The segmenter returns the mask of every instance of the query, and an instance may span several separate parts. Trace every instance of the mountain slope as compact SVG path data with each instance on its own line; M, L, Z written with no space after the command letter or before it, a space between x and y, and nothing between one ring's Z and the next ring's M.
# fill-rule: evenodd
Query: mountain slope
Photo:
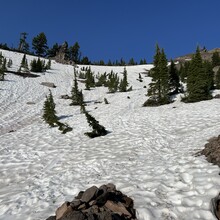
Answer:
M91 186L113 182L120 191L133 197L139 220L156 219L173 219L178 220L199 219L210 220L215 218L209 210L209 200L218 193L220 183L219 168L208 163L204 157L194 157L195 153L202 148L207 139L220 133L220 127L219 112L220 104L218 100L213 100L191 104L185 104L178 101L171 104L154 108L145 108L141 107L147 98L145 95L147 90L143 85L148 85L151 79L145 76L143 84L136 80L139 73L150 69L153 65L148 65L127 67L129 84L133 86L133 91L126 93L107 94L107 89L103 87L93 89L89 91L83 90L87 104L86 108L110 133L105 136L93 139L87 137L83 134L90 130L85 118L78 106L69 106L71 101L60 99L60 95L69 94L73 83L73 67L52 62L52 69L37 78L24 78L10 74L6 75L6 81L0 83L0 171L1 175L0 184L0 219L14 220L27 219L44 219L53 214L55 209L65 200L71 201L78 192ZM57 87L52 90L56 106L57 114L62 122L67 122L74 130L64 135L56 128L50 128L42 121L42 108L48 88L39 84L45 81L53 82ZM23 55L17 53L2 51L6 58L13 58L13 70L18 69ZM124 67L91 66L93 72L101 73L112 71L122 73ZM107 98L110 104L95 103ZM27 105L26 102L34 102L34 105ZM84 89L84 84L79 83L80 88ZM33 57L27 56L29 62Z

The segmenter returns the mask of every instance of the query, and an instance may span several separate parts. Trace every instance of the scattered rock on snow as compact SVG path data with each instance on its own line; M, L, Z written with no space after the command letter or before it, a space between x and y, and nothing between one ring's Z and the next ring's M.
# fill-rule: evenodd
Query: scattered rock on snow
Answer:
M220 94L217 94L213 97L216 99L220 99Z
M68 95L61 95L60 98L63 99L69 99L72 98Z
M51 88L56 88L55 84L50 82L43 82L40 84Z
M34 102L28 102L25 104L32 105L37 104Z
M220 168L220 135L217 137L212 138L207 142L209 143L205 144L205 148L200 152L201 154L206 156L207 161L219 166Z
M121 192L117 190L114 184L101 185L98 189L95 185L91 187L85 191L81 191L75 198L72 202L66 202L61 205L56 211L56 216L50 216L47 220L105 220L114 220L112 219L123 220L127 219L133 220L137 220L134 207L133 206L133 200L125 195Z

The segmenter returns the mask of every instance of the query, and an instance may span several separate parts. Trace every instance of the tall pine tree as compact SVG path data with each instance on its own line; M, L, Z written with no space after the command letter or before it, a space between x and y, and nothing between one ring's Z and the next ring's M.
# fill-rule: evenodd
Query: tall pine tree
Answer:
M156 52L154 58L154 67L152 70L151 74L152 78L152 81L148 90L149 101L148 99L144 104L144 106L154 106L171 103L170 102L169 91L170 90L169 83L169 73L167 65L167 61L165 53L163 49L161 51L158 45L156 45Z
M35 51L36 55L41 56L45 56L48 48L47 44L47 40L46 36L42 31L40 34L33 38L32 43L32 47Z
M210 91L210 79L208 75L207 74L200 52L199 47L197 47L196 52L191 61L190 64L187 76L187 95L183 100L183 101L190 102L195 102L203 100L206 100L211 98Z
M171 63L169 69L169 75L170 93L173 94L177 94L180 90L180 81L178 71L175 66L175 64L173 60L171 60Z

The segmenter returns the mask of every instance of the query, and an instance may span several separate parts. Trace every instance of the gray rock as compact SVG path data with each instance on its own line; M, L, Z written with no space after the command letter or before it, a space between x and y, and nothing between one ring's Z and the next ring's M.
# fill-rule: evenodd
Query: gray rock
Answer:
M76 197L74 198L77 199L81 199L84 192L85 191L80 191Z
M56 216L50 216L50 217L45 220L56 220Z
M81 201L78 199L73 200L70 204L70 206L74 209L75 209L81 205Z
M72 98L68 95L61 95L60 98L63 99L69 99Z
M79 211L74 211L76 212L71 212L69 213L65 216L60 219L61 220L85 220L86 218L86 217L83 213Z
M82 196L81 201L84 202L88 203L89 202L93 199L96 194L98 190L99 189L95 186L93 186L91 187L84 192Z
M65 215L67 213L73 210L72 209L70 206L69 208L70 204L69 202L66 202L62 204L56 211L56 220L62 219L60 218Z
M41 85L46 86L52 88L56 88L55 84L50 82L41 82Z
M32 105L37 104L34 102L28 102L25 104Z

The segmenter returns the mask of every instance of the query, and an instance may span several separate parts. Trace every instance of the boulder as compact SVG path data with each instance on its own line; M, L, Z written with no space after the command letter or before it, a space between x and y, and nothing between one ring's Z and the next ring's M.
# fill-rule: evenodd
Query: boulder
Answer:
M115 185L111 183L107 184L99 187L93 186L84 191L79 192L79 193L72 202L65 202L57 209L56 214L56 219L52 215L49 220L108 220L137 220L136 216L136 212L133 206L134 206L133 200L121 192L117 190Z
M205 148L199 153L206 156L207 161L219 166L220 166L220 135L217 137L212 138L207 142L209 143L205 144Z
M52 88L56 88L55 84L50 82L41 82L41 85L46 86Z

